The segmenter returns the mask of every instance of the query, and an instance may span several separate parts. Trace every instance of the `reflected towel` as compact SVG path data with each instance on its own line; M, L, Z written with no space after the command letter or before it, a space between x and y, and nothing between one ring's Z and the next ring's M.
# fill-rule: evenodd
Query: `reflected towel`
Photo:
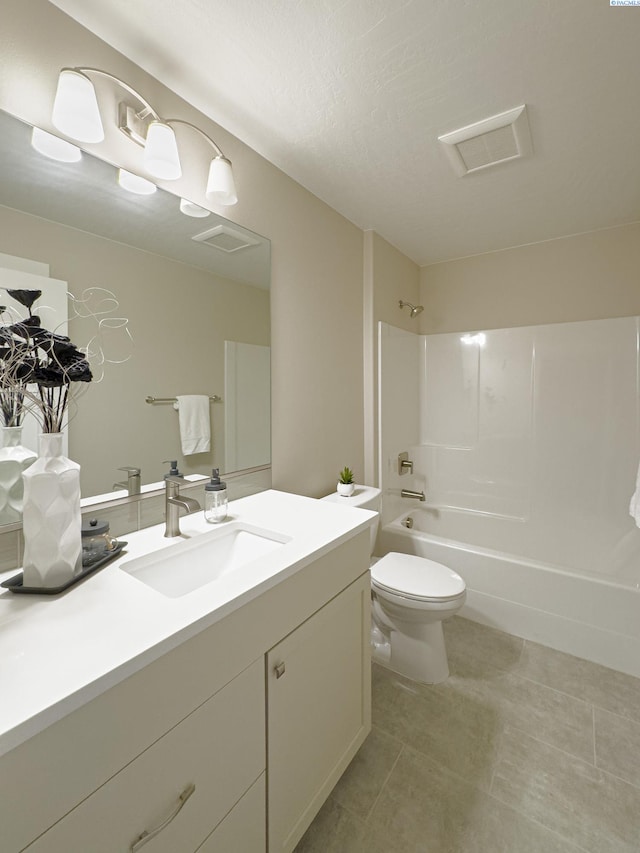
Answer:
M636 484L636 489L634 494L631 499L629 510L630 514L635 519L636 526L640 527L640 466L639 466Z
M181 441L183 455L188 455L210 451L211 441L210 416L210 400L208 396L202 395L183 395L178 397L175 406L178 410Z

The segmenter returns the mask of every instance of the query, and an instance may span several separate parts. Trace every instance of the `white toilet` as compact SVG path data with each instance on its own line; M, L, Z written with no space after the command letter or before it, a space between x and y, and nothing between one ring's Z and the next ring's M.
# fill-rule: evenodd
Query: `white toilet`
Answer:
M371 563L372 625L371 636L372 656L375 661L408 678L423 683L434 684L446 680L449 674L442 624L443 620L455 614L463 606L466 596L465 582L456 572L437 562L410 554L392 552L377 560L373 558ZM340 504L381 512L381 493L379 489L357 485L352 496L344 497L334 493L322 499ZM377 519L371 527L371 555L375 546L378 524Z

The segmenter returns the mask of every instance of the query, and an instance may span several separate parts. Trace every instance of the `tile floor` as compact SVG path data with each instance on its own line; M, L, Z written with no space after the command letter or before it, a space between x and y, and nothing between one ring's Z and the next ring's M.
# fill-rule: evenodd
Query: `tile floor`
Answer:
M431 687L415 685L378 666L373 666L373 731L297 847L295 853L625 853L640 852L640 680L458 617L444 623L451 674L447 683Z

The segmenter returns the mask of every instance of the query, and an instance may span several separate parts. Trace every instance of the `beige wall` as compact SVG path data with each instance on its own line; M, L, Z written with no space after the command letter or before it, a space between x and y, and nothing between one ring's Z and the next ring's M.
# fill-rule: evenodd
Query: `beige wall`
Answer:
M220 208L216 211L272 240L272 333L273 483L276 488L317 496L334 489L337 471L345 464L363 471L363 337L362 322L363 240L362 232L227 132L210 121L153 78L44 0L4 0L0 33L0 107L19 117L50 130L50 112L59 69L64 66L95 66L120 76L148 98L160 113L190 120L212 136L233 162L240 201L234 208ZM203 196L209 152L194 133L179 137L185 176L178 182L160 184L167 189L209 207ZM110 126L106 142L90 147L93 153L136 171L140 152Z
M420 316L420 332L431 333L509 327L634 315L640 315L640 223L614 228L428 266L421 269L420 290L426 311Z
M161 397L176 394L216 394L224 398L224 339L264 345L270 343L269 292L217 277L205 271L0 206L0 251L50 264L50 276L67 282L69 291L78 297L86 287L102 287L114 292L120 304L117 316L127 317L134 342L130 348L124 338L105 339L107 356L115 359L131 354L129 362L106 366L103 380L84 387L69 427L69 453L81 466L81 485L83 497L110 491L114 482L127 477L116 469L124 465L142 467L143 484L160 480L167 467L161 463L168 458L178 459L183 473L206 473L214 466L224 469L224 413L221 405L211 405L213 453L181 456L177 414L171 406L150 406L143 401L146 395ZM78 320L70 324L69 336L79 346L85 346L96 333L95 323Z
M411 319L409 309L400 309L399 304L400 299L415 304L419 303L420 268L393 246L374 232L368 230L365 234L364 321L365 349L365 373L364 377L365 397L365 479L368 484L378 484L377 436L377 401L378 397L377 364L378 353L377 340L378 321L383 321L408 331L417 332L419 317Z

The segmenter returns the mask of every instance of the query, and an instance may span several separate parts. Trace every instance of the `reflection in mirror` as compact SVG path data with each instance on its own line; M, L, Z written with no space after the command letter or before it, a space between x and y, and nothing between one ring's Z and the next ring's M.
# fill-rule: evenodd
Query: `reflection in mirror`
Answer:
M118 186L116 168L83 152L80 162L64 163L42 156L31 147L31 127L0 111L0 287L44 289L62 287L75 294L89 287L102 287L116 294L120 315L128 319L134 346L114 335L107 357L123 364L107 364L102 381L90 383L68 425L69 455L81 465L82 497L110 492L115 485L129 482L122 468L140 468L142 485L161 481L169 460L177 459L182 474L207 473L216 466L224 473L270 465L270 405L269 386L270 321L269 308L270 250L269 241L211 212L205 217L187 201L181 205L200 217L180 213L180 199L159 189L151 195L134 195ZM186 394L209 398L210 450L187 454L186 413L176 411L172 399ZM93 333L88 320L71 318L68 332L74 343L84 346Z

